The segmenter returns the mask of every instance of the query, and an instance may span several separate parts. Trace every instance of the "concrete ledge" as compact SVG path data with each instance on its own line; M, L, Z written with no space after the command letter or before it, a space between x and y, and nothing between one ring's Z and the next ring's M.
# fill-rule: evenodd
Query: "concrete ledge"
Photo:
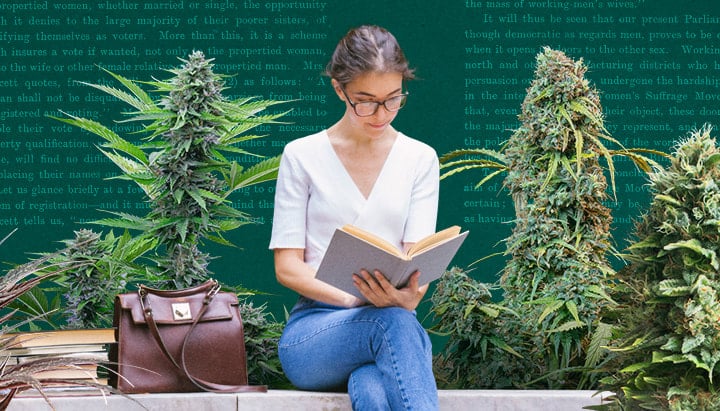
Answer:
M227 411L258 411L288 410L299 411L347 411L351 409L347 394L337 393L324 393L283 390L271 390L267 393L219 394L207 393L155 394L130 395L131 399L116 395L104 397L100 395L80 396L52 396L50 400L57 411L98 410L117 411L154 410L193 411ZM439 394L441 410L460 411L492 410L497 411L529 411L533 410L580 411L586 406L603 404L604 395L596 395L595 391L569 390L565 391L543 390L442 390ZM17 397L11 402L8 411L43 411L51 409L41 397Z

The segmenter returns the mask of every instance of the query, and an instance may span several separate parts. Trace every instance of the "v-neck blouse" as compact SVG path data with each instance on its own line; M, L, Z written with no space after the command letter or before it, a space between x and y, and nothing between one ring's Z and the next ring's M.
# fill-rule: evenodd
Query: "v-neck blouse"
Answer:
M333 148L326 131L321 132L290 142L284 148L276 184L272 235L269 248L299 248L305 250L305 262L315 268L319 265L335 229L347 224L352 224L378 235L399 247L404 243L416 241L434 232L436 224L439 189L439 164L435 150L426 144L399 133L369 195L365 198L343 165Z

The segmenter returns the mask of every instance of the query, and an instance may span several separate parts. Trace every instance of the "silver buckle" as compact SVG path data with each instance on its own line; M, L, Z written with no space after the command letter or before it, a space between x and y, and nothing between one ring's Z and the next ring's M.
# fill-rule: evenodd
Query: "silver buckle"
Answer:
M192 319L192 315L190 309L189 303L172 303L172 308L174 320L178 321L183 320L188 320Z

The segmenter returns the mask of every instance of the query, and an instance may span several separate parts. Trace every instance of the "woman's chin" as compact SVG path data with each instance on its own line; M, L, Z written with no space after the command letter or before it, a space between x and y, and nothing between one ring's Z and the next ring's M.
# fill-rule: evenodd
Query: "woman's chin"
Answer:
M389 127L389 123L384 123L379 125L373 124L367 124L367 128L371 134L378 136L382 135L386 132Z

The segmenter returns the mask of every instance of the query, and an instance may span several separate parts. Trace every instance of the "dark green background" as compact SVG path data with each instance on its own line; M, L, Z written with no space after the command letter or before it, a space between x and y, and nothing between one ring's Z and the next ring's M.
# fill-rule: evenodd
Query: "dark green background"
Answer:
M292 99L285 107L295 110L288 118L300 131L269 127L266 147L251 149L265 155L279 155L283 143L307 134L310 128L331 126L344 109L320 73L339 38L350 28L367 22L388 27L399 40L419 79L407 85L411 97L394 124L398 129L433 146L439 154L467 146L497 148L517 125L517 113L534 70L534 58L545 45L565 51L573 59L583 58L589 70L585 77L601 91L606 124L614 137L627 146L667 150L690 129L719 122L720 7L709 1L448 1L328 1L322 9L319 2L210 1L155 2L77 1L4 2L0 7L0 126L3 141L21 141L20 149L0 148L0 171L35 173L34 182L21 178L0 178L0 234L20 229L0 250L2 261L23 262L30 253L52 250L90 220L103 216L99 209L142 213L140 194L128 192L127 182L102 179L118 171L96 151L97 137L72 129L64 129L45 114L58 114L58 110L86 115L107 124L120 120L127 107L113 101L98 100L101 94L75 81L108 83L111 79L99 70L100 65L136 81L170 77L162 69L180 65L177 59L196 49L215 59L217 73L231 74L226 95ZM228 235L240 248L208 247L218 258L210 267L221 280L270 293L262 298L278 316L293 303L294 295L276 284L269 249L272 183L241 193L232 200L265 224L243 227ZM442 181L439 228L458 223L472 232L453 264L466 266L480 257L505 249L500 241L509 234L513 215L507 193L499 188L500 179L479 191L471 190L481 174L467 173ZM617 201L613 202L615 242L622 250L633 223L648 203L644 176L626 161L618 160ZM72 201L87 205L87 209L68 212L28 210L29 202ZM500 256L474 266L474 276L487 281L495 279L504 262ZM278 55L230 56L233 49L278 50ZM81 142L86 148L41 147L47 139ZM99 195L68 194L68 184L75 189L98 188ZM101 178L67 178L70 172L101 172ZM63 188L63 194L32 194L33 189ZM64 179L40 179L40 173L63 173ZM116 124L117 130L130 139L126 125ZM309 55L290 54L295 48L308 49ZM28 117L13 116L16 110L30 113Z

